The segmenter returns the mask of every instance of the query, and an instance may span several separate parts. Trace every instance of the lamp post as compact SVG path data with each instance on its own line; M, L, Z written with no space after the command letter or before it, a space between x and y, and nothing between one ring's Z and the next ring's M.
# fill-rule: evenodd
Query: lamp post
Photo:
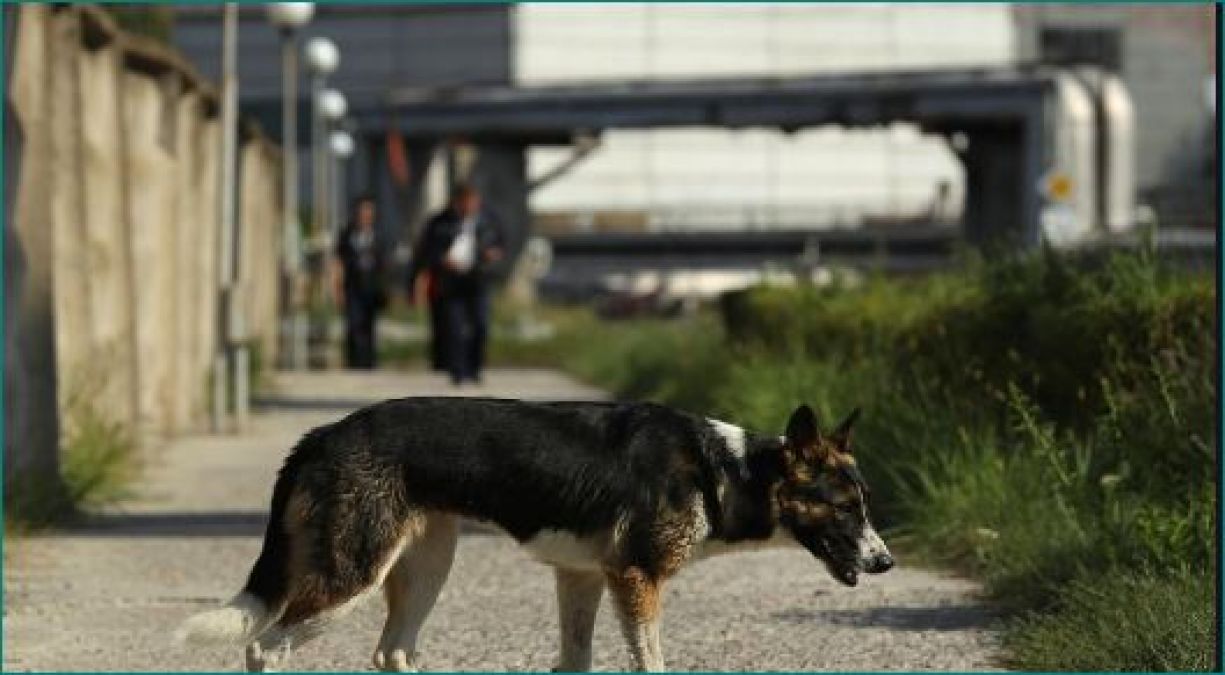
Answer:
M333 202L334 206L332 230L333 237L338 236L343 224L343 205L345 201L347 186L347 161L353 154L355 147L354 139L348 131L341 129L332 132L329 137L329 146L335 162L333 166L334 186Z
M280 31L282 66L282 97L283 195L282 270L283 276L282 365L298 370L306 364L306 326L302 307L300 271L301 263L301 233L299 221L298 100L298 69L297 32L313 18L314 4L309 2L280 2L267 5L267 13L270 23Z
M339 179L337 164L330 159L334 153L333 139L331 128L342 120L347 112L347 101L343 94L333 89L326 89L320 93L317 104L324 122L324 126L329 147L325 150L326 156L324 187L326 191L327 205L327 237L330 242L338 235L340 206L337 202Z
M241 427L245 421L247 409L247 354L243 344L245 328L235 298L240 275L237 251L239 238L236 209L237 197L237 67L238 11L236 2L224 3L222 15L222 64L220 117L221 135L218 195L219 235L219 331L213 369L212 421L214 431L226 430L230 409L227 400L232 392L233 410L236 425Z
M306 56L311 73L312 127L313 200L312 219L314 225L313 234L317 236L326 230L326 194L327 190L326 175L326 121L322 107L328 97L323 96L326 78L338 68L340 60L339 51L334 43L327 38L317 37L308 41L306 45Z
M327 295L324 277L326 273L325 247L320 245L320 239L326 231L327 197L328 184L326 178L327 158L325 121L320 107L320 95L323 91L326 78L338 68L340 60L339 50L331 40L321 37L314 37L305 44L305 54L311 77L312 126L311 131L312 163L312 212L310 233L311 245L312 297L325 304ZM308 359L312 365L322 365L326 362L325 351L329 340L327 320L317 312L312 312L311 316L320 322L308 327Z

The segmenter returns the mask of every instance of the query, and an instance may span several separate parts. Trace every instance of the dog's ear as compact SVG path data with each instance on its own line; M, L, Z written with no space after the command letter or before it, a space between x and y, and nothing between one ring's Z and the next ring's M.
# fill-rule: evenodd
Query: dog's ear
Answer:
M861 410L857 406L838 426L831 434L831 438L839 447L844 452L848 452L850 448L852 431L853 426L859 417Z
M785 434L789 445L798 448L805 448L816 444L819 438L818 422L814 411L806 403L798 407L791 415L787 424Z

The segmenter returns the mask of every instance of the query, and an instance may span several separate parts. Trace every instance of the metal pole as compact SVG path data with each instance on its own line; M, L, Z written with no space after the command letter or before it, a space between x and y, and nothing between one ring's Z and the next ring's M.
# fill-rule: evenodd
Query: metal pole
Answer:
M311 229L308 241L311 253L311 291L312 305L309 314L309 360L312 365L323 364L328 337L327 316L321 316L319 305L327 300L327 267L321 240L327 228L325 164L326 156L324 122L319 103L320 94L324 88L324 76L316 72L311 79L311 102L312 200Z
M314 188L312 214L313 227L312 238L317 244L328 232L328 204L327 193L328 189L327 166L327 124L319 105L320 96L325 86L324 76L316 75L312 82L313 121L312 140L313 164L313 184Z
M213 409L212 419L214 431L222 431L227 426L230 365L233 361L232 348L236 316L234 298L234 290L236 275L236 193L235 178L237 146L236 120L237 114L236 67L237 45L237 4L226 2L223 8L222 73L220 122L221 130L221 153L219 169L219 225L220 229L219 274L219 302L218 341L213 370Z
M330 124L329 120L321 115L320 120L320 176L321 182L320 203L320 218L321 228L319 232L319 241L321 260L325 261L324 272L326 280L326 266L327 256L333 236L332 228L333 216L332 210L333 202L333 166L329 143L329 136Z
M292 28L282 29L283 125L282 143L284 156L283 177L283 258L285 293L284 340L282 344L285 351L283 363L294 370L304 367L306 352L306 329L302 312L301 255L301 232L299 223L298 82L298 59L296 33Z
M333 191L331 192L332 210L332 218L331 241L337 241L344 226L344 213L343 208L346 179L345 173L346 161L337 154L330 166Z
M242 223L238 216L238 122L237 107L239 85L238 70L238 12L236 3L228 3L230 7L229 52L230 69L228 103L230 119L229 134L229 220L232 231L232 272L229 295L230 357L233 370L233 411L236 430L246 429L249 414L250 394L250 366L248 338L245 321L237 295L244 286L247 272L243 267Z

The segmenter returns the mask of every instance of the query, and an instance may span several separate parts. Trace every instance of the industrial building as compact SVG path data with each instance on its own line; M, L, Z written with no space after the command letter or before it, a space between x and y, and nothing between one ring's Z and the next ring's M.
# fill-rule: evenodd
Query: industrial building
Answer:
M949 69L1092 65L1121 77L1135 109L1134 173L1139 200L1155 208L1162 226L1210 225L1215 153L1211 142L1214 114L1207 94L1214 79L1215 32L1212 6L927 4L732 4L657 3L466 5L462 6L322 5L304 35L327 35L339 44L343 63L331 82L348 96L355 115L388 113L396 97L444 100L458 92L489 87L534 88L542 86L690 81L708 78L765 80L828 74L892 73ZM573 163L563 175L533 188L528 198L534 224L546 230L722 230L843 228L883 222L957 220L965 192L965 169L944 137L899 120L867 129L831 124L796 130L761 128L684 128L605 130L580 159L567 144L533 145L526 153L526 183ZM247 7L241 24L242 101L275 136L278 131L280 82L277 36L258 7ZM178 9L175 41L206 74L215 75L217 31L216 9L188 5ZM385 125L358 126L366 141L349 168L349 185L377 187L386 140ZM422 203L437 203L439 180Z

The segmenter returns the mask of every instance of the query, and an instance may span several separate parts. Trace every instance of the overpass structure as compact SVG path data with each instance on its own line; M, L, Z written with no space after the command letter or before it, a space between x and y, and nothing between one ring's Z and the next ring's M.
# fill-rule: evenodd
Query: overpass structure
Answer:
M551 265L539 282L541 294L560 300L580 300L612 292L645 292L643 288L660 290L672 296L705 297L758 282L777 272L820 280L822 268L833 266L899 275L924 274L954 265L962 236L952 227L909 223L902 226L853 229L692 232L673 231L642 234L597 232L571 234L552 238ZM1146 248L1164 264L1186 269L1208 270L1214 268L1217 239L1215 229L1163 228L1148 232L1137 231L1107 235L1076 244L1076 255L1093 256L1106 252Z
M862 128L913 122L925 132L944 136L966 169L967 183L962 235L973 242L1004 238L1023 245L1076 243L1101 232L1129 227L1134 196L1134 138L1129 98L1116 79L1100 71L1036 67L888 72L797 77L635 82L539 87L406 88L389 91L384 104L355 110L356 120L364 131L397 130L410 146L409 156L418 162L440 143L468 142L478 150L473 179L482 185L489 201L519 243L526 237L529 220L527 201L531 180L526 171L525 149L534 145L562 145L609 130L708 127L731 129L772 128L787 132L828 125ZM414 186L409 203L420 204L420 186Z

